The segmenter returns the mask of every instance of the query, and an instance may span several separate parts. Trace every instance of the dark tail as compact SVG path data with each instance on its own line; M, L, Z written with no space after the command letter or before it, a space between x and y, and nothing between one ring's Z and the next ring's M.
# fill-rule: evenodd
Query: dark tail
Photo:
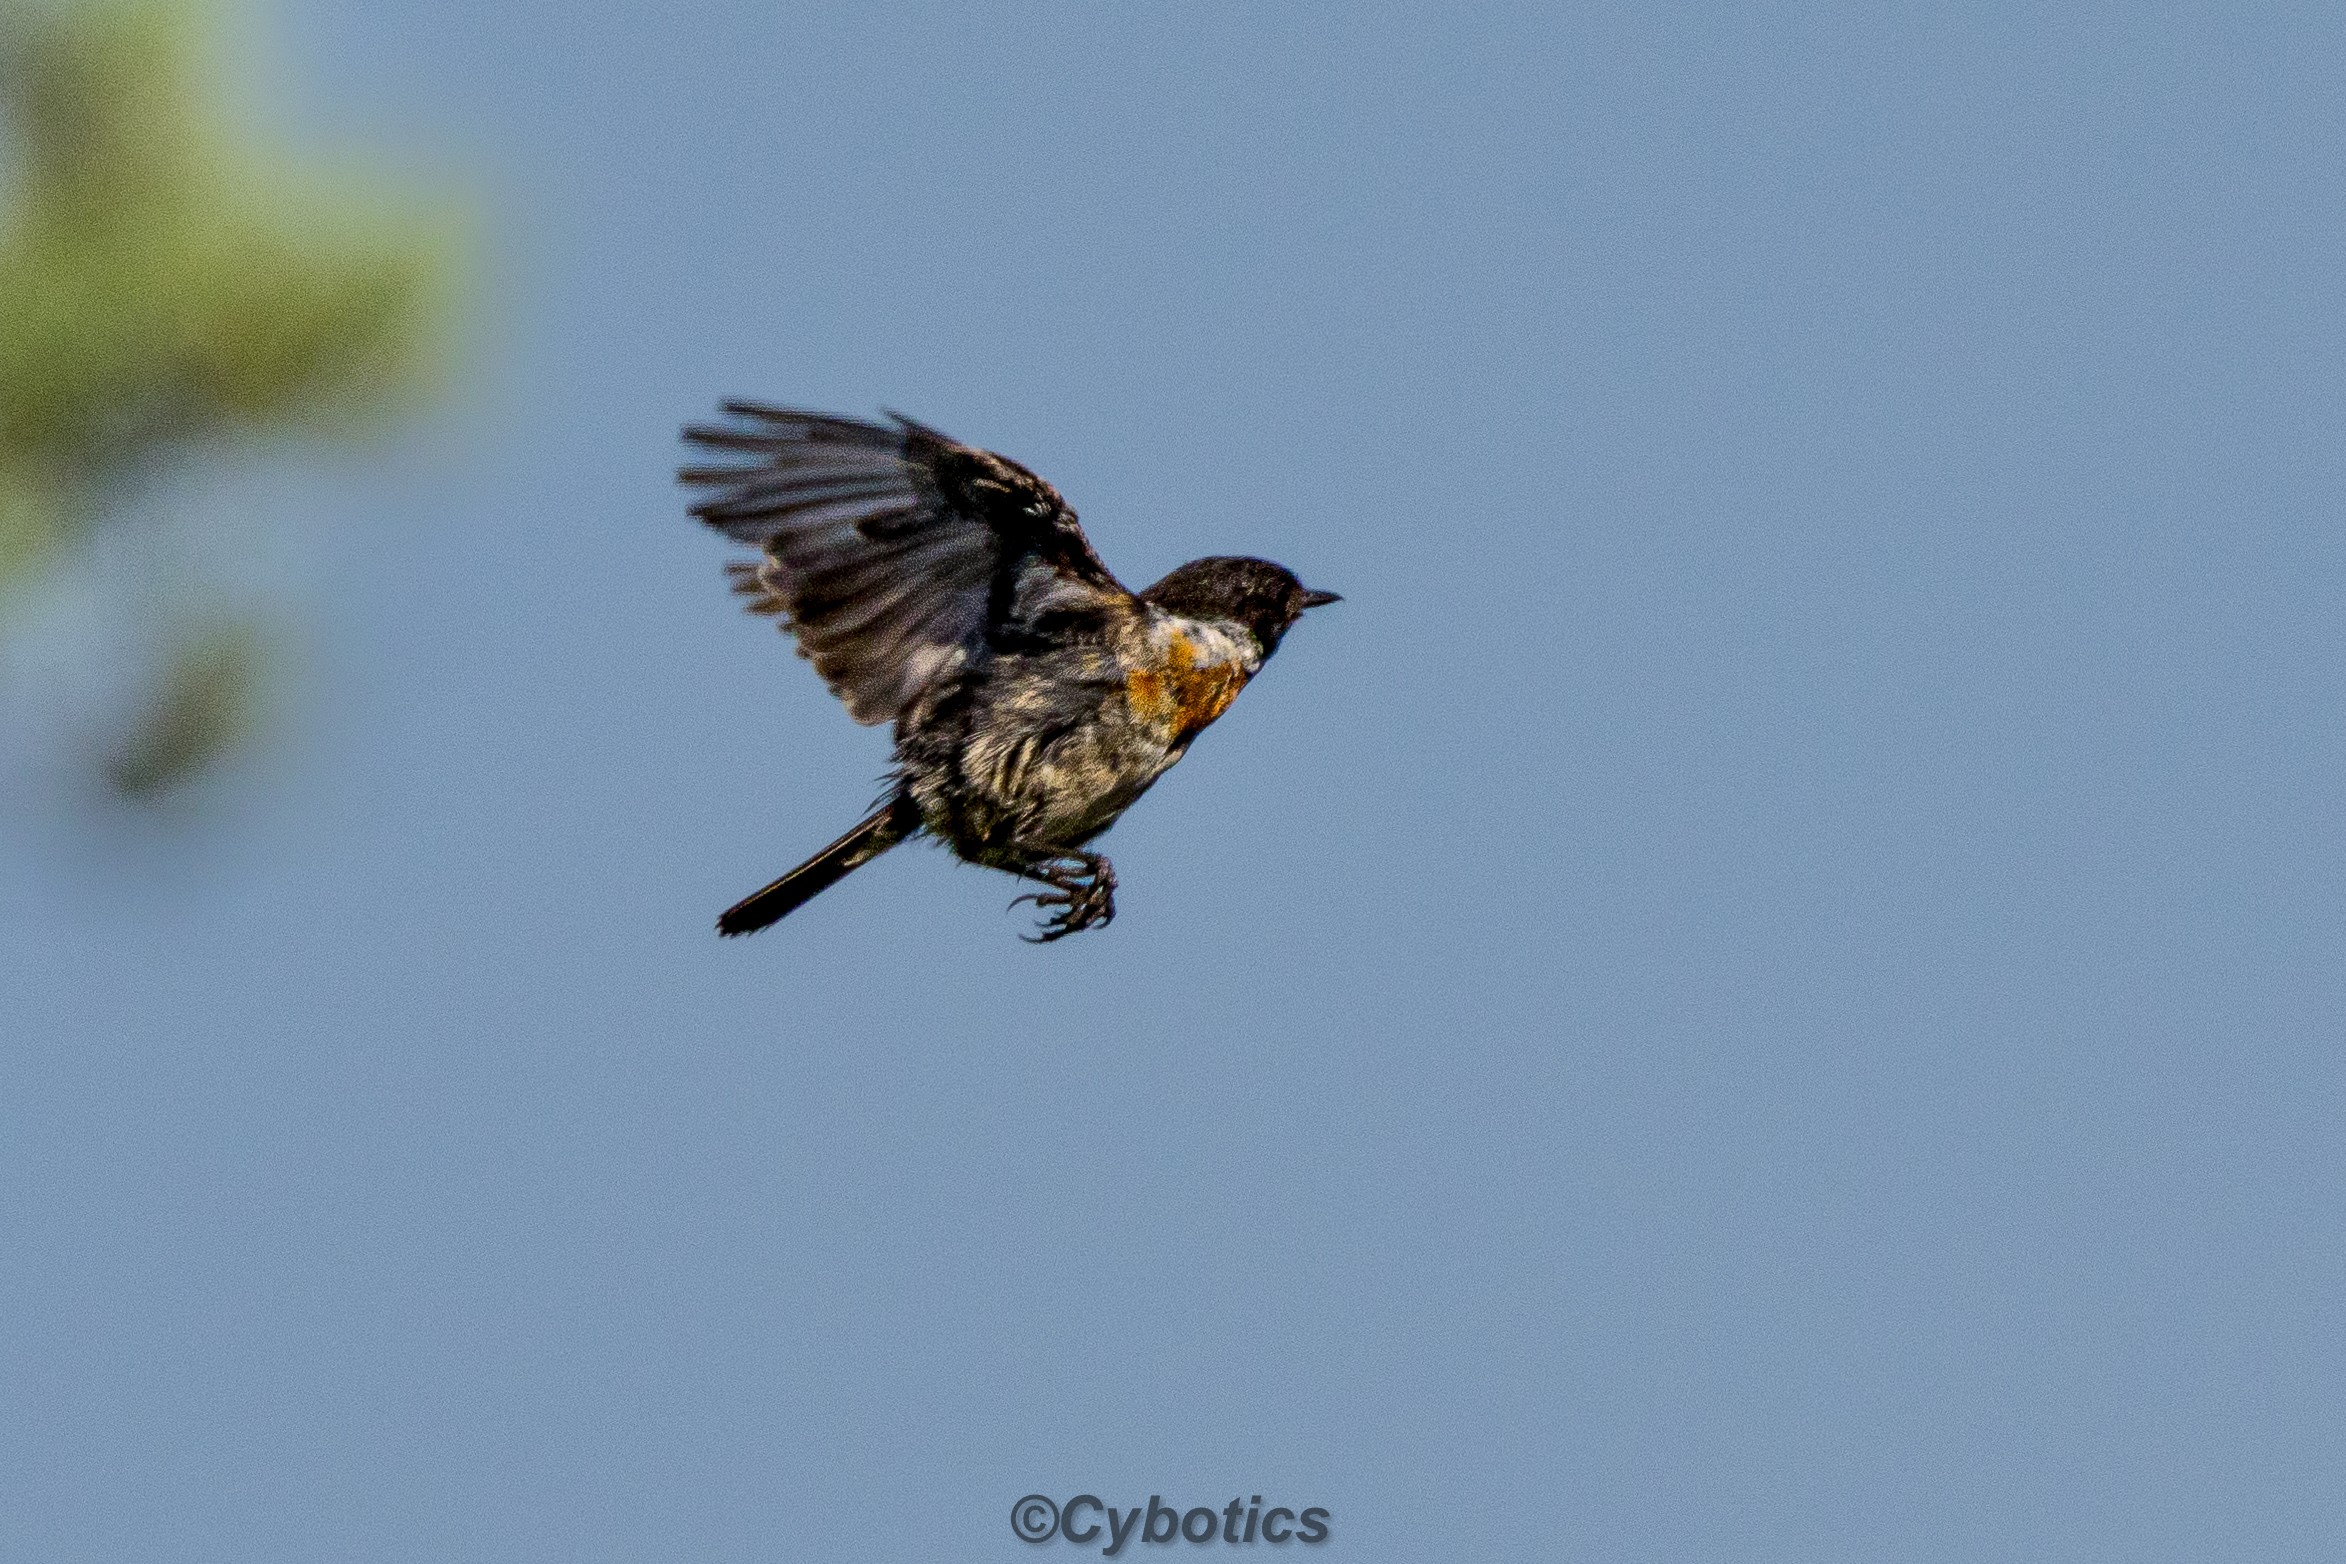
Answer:
M737 936L755 932L774 923L863 864L868 863L912 834L920 826L918 810L909 800L899 795L873 812L843 836L805 862L722 913L716 926L722 936Z

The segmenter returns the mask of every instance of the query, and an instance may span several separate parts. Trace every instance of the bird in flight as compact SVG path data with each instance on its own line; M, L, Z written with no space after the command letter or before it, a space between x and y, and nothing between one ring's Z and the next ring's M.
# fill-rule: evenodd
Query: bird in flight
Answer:
M720 915L720 934L743 935L766 927L896 844L925 831L966 861L1010 872L1043 887L1027 896L1043 917L1031 939L1044 943L1111 922L1117 881L1108 858L1087 849L1233 701L1306 609L1340 600L1268 561L1234 556L1192 560L1136 595L1102 564L1058 491L1020 465L895 414L887 424L735 401L723 404L724 421L687 426L683 438L708 459L681 469L695 516L762 555L728 567L751 612L776 617L858 723L895 725L891 786L873 811L830 846Z

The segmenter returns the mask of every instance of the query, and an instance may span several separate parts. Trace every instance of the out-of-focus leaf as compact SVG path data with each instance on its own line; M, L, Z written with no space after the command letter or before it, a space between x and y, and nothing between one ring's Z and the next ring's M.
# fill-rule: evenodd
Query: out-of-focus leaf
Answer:
M220 20L214 6L190 0L0 0L0 90L11 97L25 181L54 199L105 210L139 198L169 202L177 191L201 180L204 166L219 154L218 118L197 77L206 35Z
M264 682L268 641L258 622L243 620L208 623L191 631L176 648L155 691L124 744L107 759L106 774L120 793L135 799L153 798L201 774L247 737L256 724Z
M53 485L41 483L29 468L0 465L0 622L4 622L5 605L19 578L28 575L58 547L64 530Z

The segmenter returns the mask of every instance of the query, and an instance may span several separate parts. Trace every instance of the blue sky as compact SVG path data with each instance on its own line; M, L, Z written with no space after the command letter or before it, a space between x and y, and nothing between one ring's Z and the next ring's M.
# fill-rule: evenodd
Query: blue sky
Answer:
M274 519L314 627L290 736L176 827L107 834L43 807L0 832L0 1300L0 1553L48 1560L1037 1558L1005 1524L1021 1494L1327 1506L1333 1559L2333 1559L2344 1544L2342 792L2346 22L2320 6L858 8L795 14L756 4L283 5L270 81L299 136L473 188L488 235L478 381L432 431L370 464L291 458L188 479ZM1341 593L1112 837L1122 916L1106 934L1029 948L1004 878L900 851L755 941L718 943L713 914L856 819L886 758L764 624L739 615L671 483L677 424L732 394L854 411L892 405L1048 475L1128 582L1206 552L1262 553Z

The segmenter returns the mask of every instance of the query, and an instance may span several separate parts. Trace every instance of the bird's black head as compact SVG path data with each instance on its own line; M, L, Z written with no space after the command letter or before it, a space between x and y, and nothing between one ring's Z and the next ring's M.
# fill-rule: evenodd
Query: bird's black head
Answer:
M1167 611L1196 619L1232 622L1253 632L1266 657L1277 649L1281 638L1307 608L1340 601L1337 594L1306 589L1292 572L1272 562L1246 557L1210 557L1183 564L1141 593L1143 599Z

